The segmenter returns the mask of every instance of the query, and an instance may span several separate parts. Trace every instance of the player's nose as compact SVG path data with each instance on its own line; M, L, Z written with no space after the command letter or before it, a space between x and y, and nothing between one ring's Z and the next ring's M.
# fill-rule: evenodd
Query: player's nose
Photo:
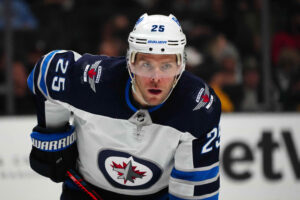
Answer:
M151 81L152 81L156 83L160 81L160 75L161 77L159 70L155 69L157 70L154 70L153 74L152 72Z

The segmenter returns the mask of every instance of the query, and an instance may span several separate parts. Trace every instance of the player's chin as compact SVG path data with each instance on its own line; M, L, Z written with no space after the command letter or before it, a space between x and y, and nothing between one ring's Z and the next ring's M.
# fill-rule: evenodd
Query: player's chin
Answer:
M164 95L150 95L147 100L147 103L151 106L156 106L162 103L164 99L163 96Z
M162 103L162 101L150 101L148 102L149 106L156 106Z

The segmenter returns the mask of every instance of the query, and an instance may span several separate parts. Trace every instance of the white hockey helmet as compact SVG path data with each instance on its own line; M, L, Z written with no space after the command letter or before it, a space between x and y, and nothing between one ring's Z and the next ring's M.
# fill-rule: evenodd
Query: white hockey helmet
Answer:
M161 15L149 15L145 13L138 19L133 30L129 35L128 39L129 45L129 49L127 53L127 57L128 67L135 62L136 53L162 54L175 54L177 57L177 64L180 68L178 75L179 75L184 71L186 62L185 53L186 37L182 30L181 26L175 16L171 14L169 16Z

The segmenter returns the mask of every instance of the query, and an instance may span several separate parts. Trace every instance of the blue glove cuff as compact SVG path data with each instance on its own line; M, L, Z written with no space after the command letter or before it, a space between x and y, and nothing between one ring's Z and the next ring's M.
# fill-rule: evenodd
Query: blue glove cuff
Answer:
M76 136L75 127L73 126L72 125L70 130L66 132L56 133L50 133L52 134L47 133L43 133L37 132L35 131L31 133L32 145L36 148L42 151L53 152L60 151L65 149L72 145L76 140Z

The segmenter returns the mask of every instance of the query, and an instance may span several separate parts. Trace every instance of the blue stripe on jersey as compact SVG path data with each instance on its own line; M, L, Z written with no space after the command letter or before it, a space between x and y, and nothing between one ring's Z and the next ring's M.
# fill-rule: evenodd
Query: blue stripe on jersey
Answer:
M219 198L219 193L216 194L216 195L203 199L204 200L218 200Z
M218 200L219 199L218 196L219 198L219 193L218 193L215 195L207 198L201 199L197 199L200 200ZM190 199L185 199L177 197L171 194L169 194L169 200L188 200Z
M186 200L188 199L184 199L171 195L170 193L169 196L169 200Z
M209 170L203 171L187 172L176 170L177 169L173 168L171 175L174 179L175 178L190 181L202 181L213 178L217 176L219 171L219 166L217 166Z
M220 186L220 182L219 178L215 181L207 184L201 185L195 185L194 190L194 196L200 196L216 192L216 190L217 192Z
M131 104L129 96L131 83L131 78L129 78L126 85L125 92L125 96L126 102L129 107L132 111L136 112L138 109L134 107L132 103ZM160 108L163 104L164 103L160 104L156 106L152 107L147 111L152 112Z
M47 96L48 96L46 85L45 77L47 69L49 62L52 58L59 50L54 50L56 51L53 51L49 54L48 54L44 60L40 70L41 70L41 77L39 85L43 93Z
M27 80L27 84L32 93L35 94L34 81L34 75L36 67L34 67Z

